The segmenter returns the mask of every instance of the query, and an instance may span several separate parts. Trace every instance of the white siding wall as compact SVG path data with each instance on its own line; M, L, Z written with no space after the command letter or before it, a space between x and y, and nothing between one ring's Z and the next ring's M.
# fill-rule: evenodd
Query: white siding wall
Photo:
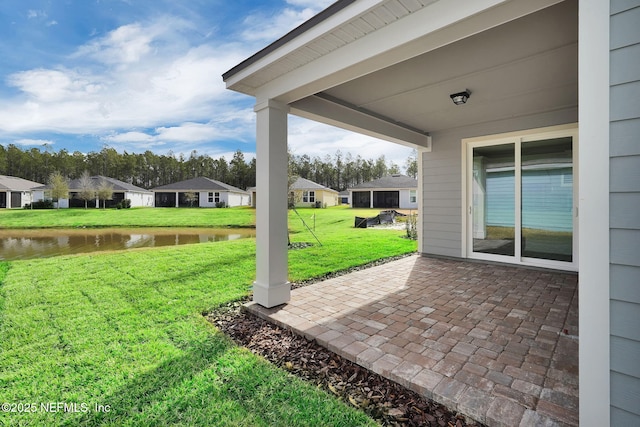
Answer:
M422 253L455 257L464 257L462 242L462 185L462 139L475 137L577 122L577 108L571 108L556 112L485 124L432 133L432 151L423 153L422 170L422 194L418 195L422 205Z
M199 193L199 206L202 207L214 207L216 206L215 199L215 192L212 192L214 197L213 196L213 201L209 202L209 192L207 191L202 191L200 192ZM220 200L222 200L222 194L223 193L219 192L220 196Z
M131 207L152 207L154 202L154 197L152 193L127 192L125 192L124 198L131 200Z
M250 198L248 194L232 193L222 193L220 197L224 197L225 203L226 201L227 206L231 207L242 206L246 206L249 204Z
M611 0L610 41L611 45L610 104L610 246L611 255L610 259L611 373L611 425L640 425L640 180L640 145L637 140L640 133L640 25L640 1L636 0Z
M402 209L417 209L418 207L418 202L411 202L410 195L411 197L411 190L404 189L406 190L400 190L399 195L399 208ZM417 189L415 189L416 193L416 199L417 197Z

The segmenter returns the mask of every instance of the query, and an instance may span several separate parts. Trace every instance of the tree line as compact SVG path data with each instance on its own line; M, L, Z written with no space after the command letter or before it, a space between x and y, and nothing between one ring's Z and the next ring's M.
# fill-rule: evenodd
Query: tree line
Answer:
M100 175L120 180L144 188L148 189L201 176L209 178L243 189L256 185L256 162L255 157L247 161L242 151L237 150L228 162L224 156L217 158L193 151L187 156L170 152L164 155L156 154L148 150L139 154L125 152L121 153L110 147L104 147L98 152L83 153L79 151L70 152L65 149L54 151L50 147L23 149L13 144L0 145L0 175L14 176L41 183L48 183L52 173L57 172L68 179L79 179L86 170L91 175ZM337 151L334 155L316 156L289 154L289 170L291 174L302 177L336 190L341 191L357 184L400 172L400 167L381 156L374 160ZM415 177L418 171L414 155L405 162L406 173Z

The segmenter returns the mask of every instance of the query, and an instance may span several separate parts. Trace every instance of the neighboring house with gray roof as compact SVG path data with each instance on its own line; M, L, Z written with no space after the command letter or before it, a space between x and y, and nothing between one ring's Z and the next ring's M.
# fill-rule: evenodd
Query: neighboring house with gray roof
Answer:
M131 200L131 207L153 207L153 193L150 191L126 182L121 181L117 179L103 176L90 176L94 190L97 189L104 180L113 190L112 200L106 200L106 207L114 207L126 199ZM57 201L59 208L80 207L85 207L85 201L81 199L78 195L82 190L82 184L80 179L69 180L69 198L65 199L61 199ZM47 193L51 186L40 184L40 187L34 189L34 200L38 201L47 199ZM95 202L88 203L88 207L100 207L102 204L96 196Z
M27 204L31 203L32 199L32 188L42 186L42 184L17 177L0 175L0 208L20 208Z
M338 205L339 200L337 191L301 177L298 177L289 188L290 192L290 199L293 200L296 207L328 207Z
M353 208L385 208L418 209L417 192L418 182L416 179L403 175L397 174L384 177L371 181L362 183L348 189L350 196L351 203Z
M161 186L151 189L154 194L154 207L214 207L225 206L229 207L242 206L246 206L250 204L250 195L248 192L216 180L204 177L198 177L191 179ZM193 200L190 196L194 196Z

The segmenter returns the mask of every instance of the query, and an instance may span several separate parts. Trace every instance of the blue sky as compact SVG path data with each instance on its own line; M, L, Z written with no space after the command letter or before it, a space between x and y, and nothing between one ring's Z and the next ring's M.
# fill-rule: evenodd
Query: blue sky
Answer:
M193 150L216 157L225 155L229 160L233 152L240 148L248 159L255 155L255 121L252 98L226 90L222 81L221 74L331 4L332 0L5 0L0 3L0 145L15 144L24 149L34 147L83 152L99 151L107 145L121 152L138 153L150 150L158 154L171 152L188 154ZM412 150L292 116L289 122L289 143L293 153L324 156L338 151L375 159L382 154L402 167Z

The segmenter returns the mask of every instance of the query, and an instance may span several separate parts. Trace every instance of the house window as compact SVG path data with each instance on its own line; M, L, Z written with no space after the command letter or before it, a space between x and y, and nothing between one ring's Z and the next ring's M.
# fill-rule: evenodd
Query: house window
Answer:
M215 192L214 202L217 203L221 202L220 201L220 194L219 192Z
M315 203L315 192L313 191L303 191L303 203Z
M417 199L416 190L410 190L410 203L416 203L417 201Z
M213 192L209 192L208 195L208 201L209 203L213 203L214 201L214 194Z

